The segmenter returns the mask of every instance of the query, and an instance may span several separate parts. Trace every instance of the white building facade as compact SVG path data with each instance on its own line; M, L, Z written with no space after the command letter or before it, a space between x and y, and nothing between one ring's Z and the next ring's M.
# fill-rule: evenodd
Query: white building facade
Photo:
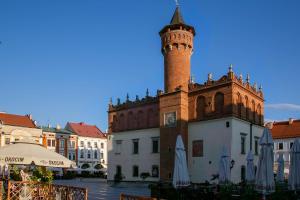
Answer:
M77 136L77 164L79 171L86 171L92 173L99 172L100 170L105 173L107 166L107 138L105 134L99 129L94 125L89 125L82 122L77 123L67 122L66 129L74 132Z
M290 119L286 121L270 122L265 125L269 128L270 128L273 138L274 142L274 170L276 173L278 164L277 165L277 160L280 154L284 155L283 156L284 161L285 165L284 170L285 176L287 177L289 172L290 158L290 151L293 145L295 139L299 139L300 137L300 120L295 120L291 118Z
M108 136L108 175L107 179L112 182L118 170L123 176L123 180L128 181L140 181L144 180L140 177L140 174L145 173L149 173L149 177L146 178L145 181L159 181L159 165L160 161L159 146L159 128L155 128L151 129L146 129L123 132L118 133Z
M192 182L201 183L207 181L211 182L212 176L218 174L219 162L223 146L226 147L231 158L232 163L231 176L231 180L236 183L240 182L245 179L246 167L246 160L247 154L250 150L250 145L252 142L252 151L254 155L254 163L256 164L258 160L259 148L259 139L262 135L263 127L261 126L254 125L246 121L233 117L211 120L208 121L189 123L189 141L188 164L191 180ZM200 143L200 155L195 153L195 143Z
M27 138L34 140L39 143L42 144L42 129L38 128L33 120L31 115L24 115L26 116L4 113L0 113L0 147L11 144L13 142L14 142Z

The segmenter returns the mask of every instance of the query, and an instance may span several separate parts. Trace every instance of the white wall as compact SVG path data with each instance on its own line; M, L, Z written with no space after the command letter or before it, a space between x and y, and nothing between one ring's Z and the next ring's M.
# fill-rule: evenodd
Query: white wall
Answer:
M212 174L217 174L218 172L219 162L223 146L226 146L231 157L235 162L234 166L231 172L231 180L234 182L240 182L241 174L241 166L244 165L246 166L246 156L250 148L250 123L233 117L226 118L206 121L189 123L189 143L188 141L189 149L188 155L189 161L189 170L192 182L200 183L206 181L210 181ZM203 157L192 157L192 142L195 140L203 140ZM254 149L254 136L261 137L263 129L263 127L253 125L252 129L252 133L253 141L252 139L253 151ZM245 154L241 154L241 133L246 134L246 148ZM229 122L229 127L226 127L226 122ZM255 156L255 164L257 161L257 156Z
M232 151L231 157L235 162L233 169L232 167L231 176L232 180L236 182L240 182L241 180L241 167L244 165L246 168L246 159L247 155L250 150L250 122L246 122L246 121L235 118L232 118L231 122L232 126L232 138L231 153ZM262 136L263 130L264 127L258 126L256 125L252 125L252 151L254 155L254 164L256 167L258 159L258 155L256 155L255 154L255 138L259 138ZM243 134L246 139L246 145L245 154L241 154L241 133ZM260 146L258 144L258 153L259 155L260 150Z
M125 177L124 181L139 181L142 179L138 177L133 177L133 166L135 165L139 166L139 174L145 172L149 172L151 176L152 169L152 165L159 165L160 159L159 153L152 153L152 137L159 137L159 128L155 128L153 129L145 129L141 130L129 131L115 133L108 135L108 180L113 180L116 173L116 166L118 165L122 166L122 173ZM133 139L139 139L139 154L133 154ZM116 154L116 140L122 140L121 150L121 154ZM148 181L158 181L160 178L154 178L150 177L145 180Z
M218 172L219 160L222 149L224 145L229 149L232 135L231 134L232 127L226 128L226 121L229 121L231 119L216 119L218 120L213 120L198 122L189 123L189 128L188 144L189 148L188 157L188 166L190 174L191 181L197 183L208 181L212 178L212 174L217 174ZM192 142L195 140L203 140L203 157L192 157Z

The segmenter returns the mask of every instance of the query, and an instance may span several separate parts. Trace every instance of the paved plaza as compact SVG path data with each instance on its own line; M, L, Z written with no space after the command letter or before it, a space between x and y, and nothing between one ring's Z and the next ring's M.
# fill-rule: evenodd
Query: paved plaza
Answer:
M91 200L119 200L119 197L120 193L145 196L150 196L150 191L148 188L148 184L140 183L129 183L113 184L109 184L103 179L97 179L85 178L81 179L79 178L75 178L77 179L67 180L55 180L54 184L60 184L64 185L80 187L84 187L88 188L88 199Z

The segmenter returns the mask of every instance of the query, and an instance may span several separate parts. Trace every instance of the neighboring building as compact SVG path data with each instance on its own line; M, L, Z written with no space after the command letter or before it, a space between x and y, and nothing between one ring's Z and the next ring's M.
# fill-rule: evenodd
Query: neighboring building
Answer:
M46 148L56 152L77 163L77 135L73 132L69 130L61 128L58 124L55 128L51 128L49 124L48 127L43 127L43 144Z
M78 151L77 156L78 158L77 165L80 169L92 172L94 172L102 168L107 168L107 141L106 136L97 126L93 125L89 125L82 122L78 123L74 123L68 122L66 126L66 129L76 133L77 137L78 145Z
M284 171L286 176L287 176L289 172L290 156L289 152L292 146L295 139L300 138L300 120L296 120L290 119L287 121L272 122L268 122L266 126L270 128L274 142L274 163L275 161L274 169L276 172L277 168L277 160L279 156L279 154L283 154L283 156L285 163L285 167Z
M42 130L36 126L36 122L32 120L32 116L30 115L24 115L26 116L12 114L4 113L0 113L0 147L7 145L11 143L25 138L29 138L33 139L37 142L42 143Z
M250 79L248 75L245 82L241 76L235 76L231 65L227 74L215 81L210 73L206 82L202 84L195 83L191 80L190 65L190 59L194 50L193 39L195 32L193 27L184 23L178 7L177 7L170 24L165 26L159 33L162 45L161 50L164 57L164 92L158 90L156 96L150 96L147 89L146 97L141 99L137 98L133 101L129 100L128 95L126 102L122 103L118 100L116 106L110 102L108 112L108 180L113 180L116 173L123 173L125 181L141 181L140 174L147 171L151 176L146 181L171 181L174 165L175 146L177 135L181 134L187 151L188 167L192 182L198 183L211 180L213 174L217 174L222 147L226 146L231 156L233 166L231 176L232 182L239 182L245 178L246 155L251 148L255 153L255 164L257 161L259 148L258 141L262 134L264 118L264 100L261 86L258 90L256 84L250 86Z

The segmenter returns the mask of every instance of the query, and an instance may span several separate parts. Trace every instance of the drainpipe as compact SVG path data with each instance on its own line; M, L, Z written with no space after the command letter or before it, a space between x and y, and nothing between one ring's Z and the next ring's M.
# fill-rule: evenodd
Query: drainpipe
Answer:
M250 152L252 149L252 128L253 124L251 122L250 124Z

